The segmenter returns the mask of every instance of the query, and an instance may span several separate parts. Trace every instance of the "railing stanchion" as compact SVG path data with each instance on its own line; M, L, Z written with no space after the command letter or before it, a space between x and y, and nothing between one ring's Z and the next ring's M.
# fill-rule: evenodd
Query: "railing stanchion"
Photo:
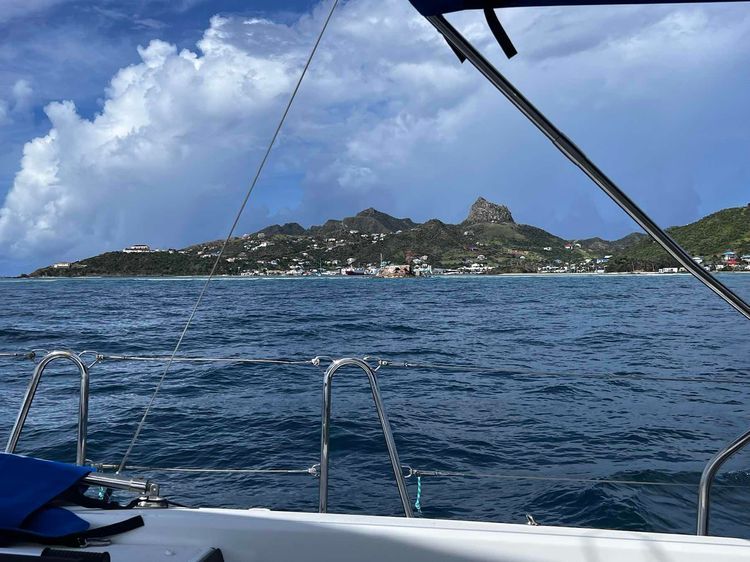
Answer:
M731 457L746 446L750 441L750 430L738 437L714 456L707 464L703 471L699 486L698 508L697 521L697 535L701 536L708 535L709 527L710 495L712 483L721 466Z
M43 373L48 365L54 361L64 359L74 363L78 368L80 375L80 392L76 460L76 464L84 466L86 457L88 409L89 403L89 369L76 354L68 351L52 351L43 357L35 369L10 435L5 451L7 453L14 453L19 441L25 423Z
M332 394L332 378L340 368L346 366L356 366L363 370L367 375L378 416L384 436L405 516L413 517L412 511L405 480L390 425L381 396L375 372L368 363L360 359L352 358L344 358L333 361L324 374L323 402L322 415L319 499L319 513L326 513L328 501L329 449L330 425Z

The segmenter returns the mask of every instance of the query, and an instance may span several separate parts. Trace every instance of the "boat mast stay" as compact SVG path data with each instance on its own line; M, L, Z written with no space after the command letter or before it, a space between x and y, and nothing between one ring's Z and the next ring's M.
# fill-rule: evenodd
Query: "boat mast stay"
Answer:
M318 48L340 0L333 0L329 11L292 92L250 184L245 193L243 199L206 280L194 304L171 354L156 385L132 438L119 464L118 474L124 469L131 453L142 431L150 411L183 342L197 311L201 304L211 281L215 274L226 249L238 225L244 211L263 171L273 148Z
M744 316L750 321L750 305L718 279L693 260L691 255L641 209L637 204L588 158L586 154L580 149L538 109L459 32L449 23L441 13L425 13L425 5L430 2L411 0L426 18L443 36L459 58L469 60L476 69L492 84L523 114L552 141L555 146L591 179L647 233L690 273ZM559 3L543 0L539 2L503 2L502 5L550 5ZM474 2L478 4L497 5L501 2ZM595 0L591 2L573 2L592 4L609 3ZM436 2L435 4L450 4L450 2ZM648 3L646 2L623 2L627 3Z

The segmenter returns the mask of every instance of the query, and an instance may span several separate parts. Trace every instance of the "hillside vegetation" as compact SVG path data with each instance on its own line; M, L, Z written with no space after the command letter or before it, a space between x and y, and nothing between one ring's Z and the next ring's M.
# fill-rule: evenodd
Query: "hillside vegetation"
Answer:
M458 224L448 224L436 219L419 224L408 218L397 218L371 208L341 220L330 220L307 229L296 223L269 226L257 232L231 239L219 263L217 274L249 274L316 273L338 270L349 265L356 267L378 267L383 262L398 264L414 262L440 269L467 270L496 273L550 271L599 271L609 259L608 271L652 270L673 265L671 258L643 234L634 233L613 242L598 238L573 241L564 239L535 226L515 223L509 208L479 198L471 207L466 219ZM46 267L33 272L32 276L165 276L209 274L223 241L217 240L177 249L139 253L109 252L72 263ZM721 253L730 248L741 254L750 252L750 207L723 210L689 225L669 229L670 233L693 253L718 262Z
M750 206L725 209L707 216L691 224L669 228L667 232L693 256L700 257L708 264L716 264L721 262L721 254L730 249L739 255L750 254ZM667 267L675 267L679 264L657 244L649 238L645 238L618 253L608 264L607 271L628 271L639 270L652 271Z

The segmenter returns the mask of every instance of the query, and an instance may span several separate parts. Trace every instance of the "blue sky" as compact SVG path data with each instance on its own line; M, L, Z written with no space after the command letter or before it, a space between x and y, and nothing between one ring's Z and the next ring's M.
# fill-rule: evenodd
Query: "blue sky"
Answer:
M224 235L325 15L327 2L148 0L87 2L59 0L5 0L0 11L0 275L17 274L54 261L78 259L135 242L173 248ZM564 237L620 237L636 227L467 65L462 66L405 0L348 0L338 10L241 225L242 233L275 222L297 221L307 225L375 206L394 215L460 221L477 195L509 205L518 221L536 224ZM544 111L619 184L663 225L684 224L718 209L750 203L750 10L746 4L504 10L500 15L521 53L511 61L504 60L479 14L459 14L451 18Z

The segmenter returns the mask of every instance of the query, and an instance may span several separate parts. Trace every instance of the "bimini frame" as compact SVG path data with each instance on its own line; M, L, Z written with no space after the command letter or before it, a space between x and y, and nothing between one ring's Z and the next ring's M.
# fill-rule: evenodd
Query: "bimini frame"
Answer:
M466 39L441 15L425 17L445 38L454 49L468 60L522 113L547 136L558 149L590 178L642 228L685 268L689 272L743 315L750 320L750 305L735 293L693 260L690 254L644 212L609 178L565 135L543 114L510 82Z

